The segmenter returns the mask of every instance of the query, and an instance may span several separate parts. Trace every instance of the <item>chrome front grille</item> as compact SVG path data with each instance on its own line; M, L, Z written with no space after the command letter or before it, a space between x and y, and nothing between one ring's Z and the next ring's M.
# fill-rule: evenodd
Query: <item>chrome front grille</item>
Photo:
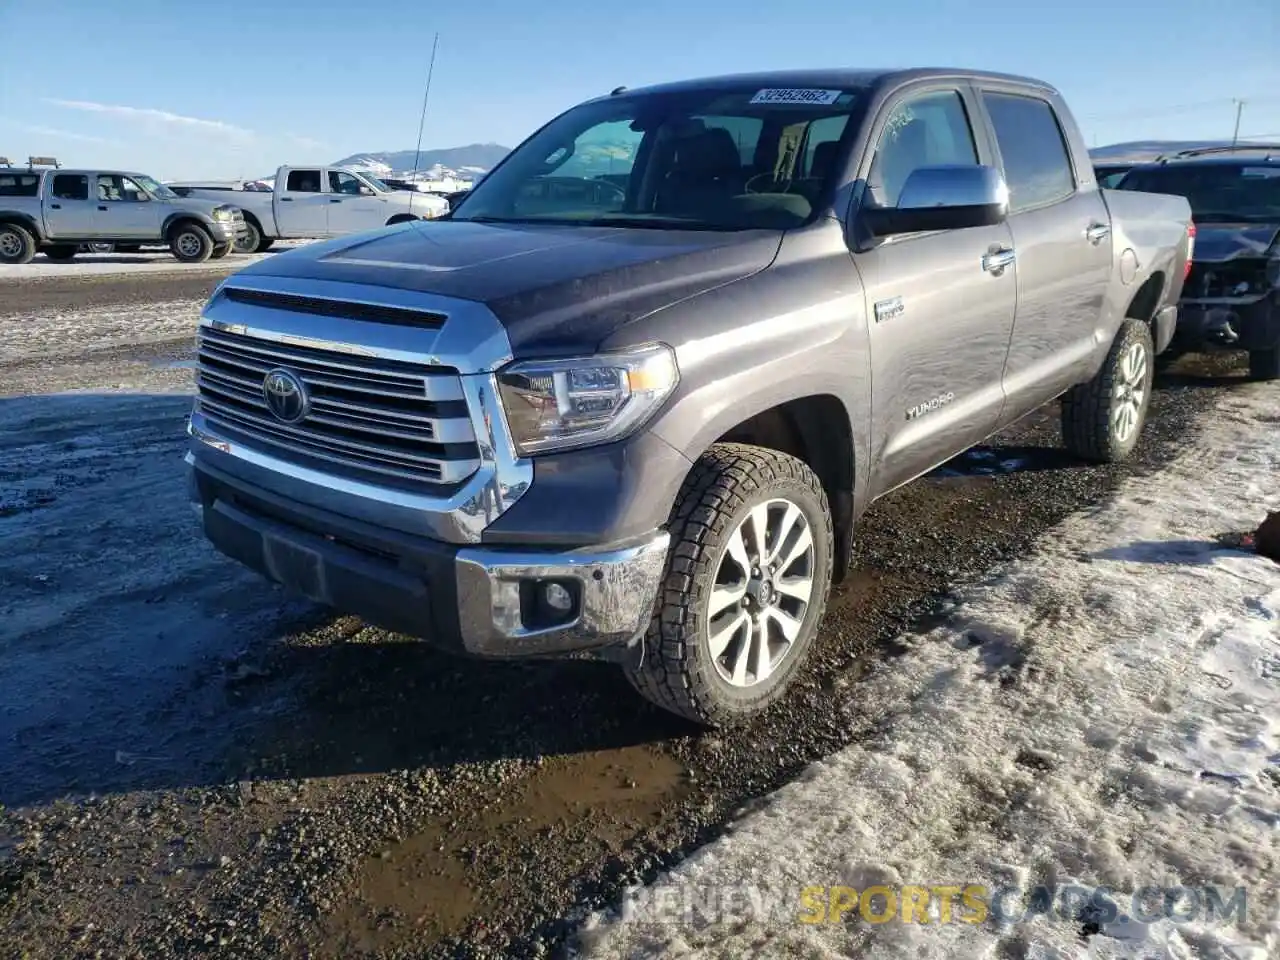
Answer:
M458 374L452 369L308 347L202 326L198 335L197 382L199 411L216 427L265 452L374 482L403 481L449 485L465 480L480 467L478 447ZM297 422L286 422L273 413L264 392L264 380L272 370L286 370L301 382L309 399L309 412Z

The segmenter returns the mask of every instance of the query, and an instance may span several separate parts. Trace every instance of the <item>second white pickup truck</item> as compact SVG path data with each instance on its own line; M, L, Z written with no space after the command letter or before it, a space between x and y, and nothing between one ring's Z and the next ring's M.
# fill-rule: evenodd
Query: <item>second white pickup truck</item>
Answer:
M449 211L448 202L432 195L393 190L368 174L337 167L294 167L286 165L277 170L272 191L238 189L204 182L180 182L167 185L183 196L224 201L242 209L247 230L236 241L237 253L265 252L277 239L333 237L378 228L414 219L432 219Z

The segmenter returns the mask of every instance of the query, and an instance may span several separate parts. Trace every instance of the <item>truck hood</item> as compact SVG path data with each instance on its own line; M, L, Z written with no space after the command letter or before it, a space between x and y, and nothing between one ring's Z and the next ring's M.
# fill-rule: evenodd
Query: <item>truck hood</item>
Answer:
M518 356L576 348L591 350L623 326L671 304L756 273L771 263L780 247L781 231L716 232L487 223L442 220L410 223L275 254L246 269L240 274L370 284L483 302L503 324Z
M185 211L202 214L211 219L213 210L220 207L235 206L234 202L230 200L211 200L194 197L185 197L174 200L166 201L175 210Z
M1207 223L1197 224L1194 258L1195 262L1220 262L1243 257L1262 257L1272 250L1280 236L1280 223L1270 223L1262 224L1249 222L1245 223Z

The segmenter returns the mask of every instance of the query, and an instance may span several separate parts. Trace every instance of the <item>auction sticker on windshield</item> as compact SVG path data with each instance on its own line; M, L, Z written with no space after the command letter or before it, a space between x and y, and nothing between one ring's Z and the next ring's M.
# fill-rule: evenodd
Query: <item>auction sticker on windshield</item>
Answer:
M750 103L755 104L794 104L827 105L833 104L841 95L842 91L838 90L808 89L761 89L753 96Z

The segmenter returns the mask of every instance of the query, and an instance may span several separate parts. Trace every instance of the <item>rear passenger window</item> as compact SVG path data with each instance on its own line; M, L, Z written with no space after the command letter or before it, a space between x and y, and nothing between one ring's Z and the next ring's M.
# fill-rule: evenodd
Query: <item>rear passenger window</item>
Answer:
M877 206L895 207L902 188L913 171L922 167L941 165L977 165L978 158L964 103L957 91L931 92L903 102L894 108L881 133L868 179L868 185L872 200Z
M77 174L59 174L54 177L51 192L54 198L64 200L88 200L89 196L88 179L87 175Z
M321 192L321 179L319 170L291 170L287 176L286 188L287 192Z
M37 175L0 173L0 196L7 197L36 197L39 177Z
M983 92L983 100L992 121L1010 192L1010 212L1051 204L1073 195L1076 186L1069 153L1059 124L1049 103L1037 98L988 92Z

